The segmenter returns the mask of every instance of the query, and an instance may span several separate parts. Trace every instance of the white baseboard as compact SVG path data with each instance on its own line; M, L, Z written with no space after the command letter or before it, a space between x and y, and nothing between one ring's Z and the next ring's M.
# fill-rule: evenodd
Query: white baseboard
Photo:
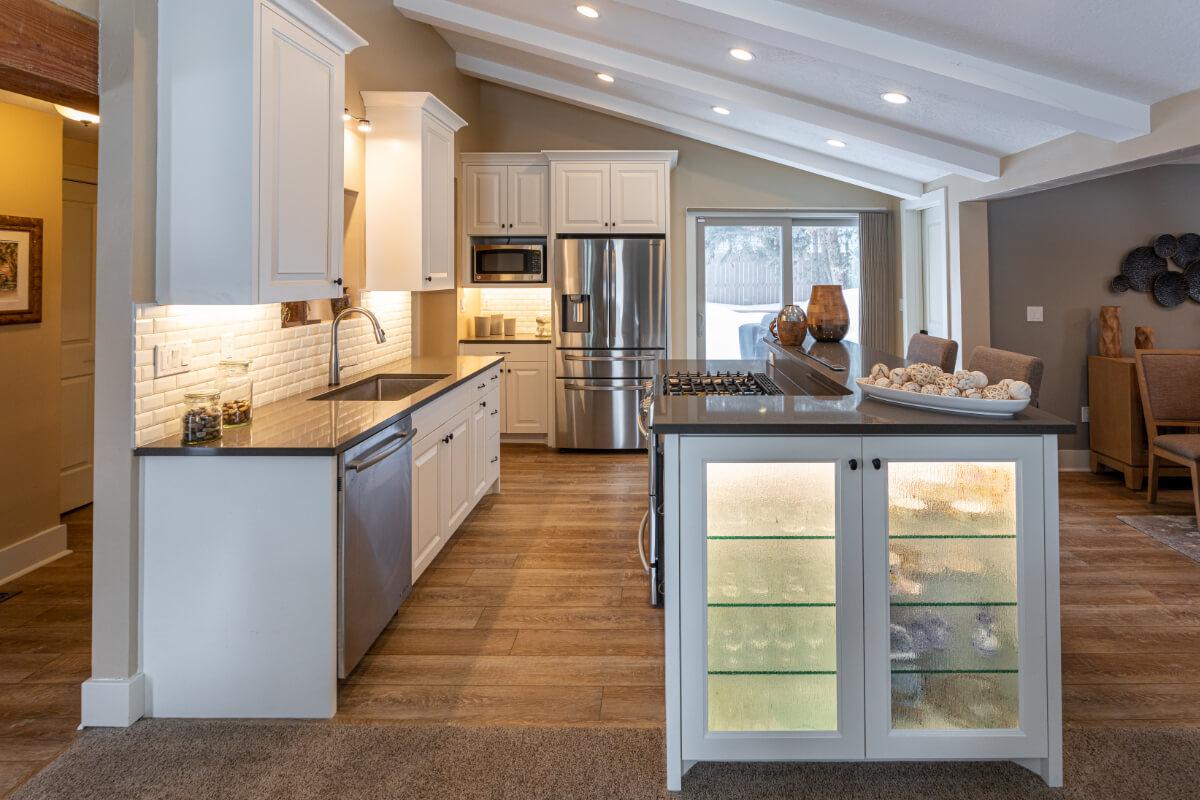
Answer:
M59 524L11 545L0 550L0 585L15 579L68 554L67 543L67 527L63 524Z
M1064 471L1073 472L1086 471L1090 470L1090 450L1059 450L1059 470Z
M82 684L82 727L128 727L145 715L146 701L146 687L144 674L139 672L129 678L115 679L90 678Z

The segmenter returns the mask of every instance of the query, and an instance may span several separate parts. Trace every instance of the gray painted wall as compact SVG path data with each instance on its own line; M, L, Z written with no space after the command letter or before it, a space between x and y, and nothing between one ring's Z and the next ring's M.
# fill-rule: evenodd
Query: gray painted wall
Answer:
M1097 352L1097 316L1100 305L1120 305L1125 355L1132 355L1134 325L1149 325L1156 330L1158 347L1200 347L1200 304L1188 301L1172 310L1159 306L1150 295L1131 292L1115 295L1107 288L1127 251L1164 233L1200 232L1200 165L1173 165L1152 168L989 203L991 338L993 346L1039 356L1047 363L1040 404L1047 411L1079 423L1081 406L1087 403L1086 356ZM1088 449L1088 425L1080 424L1076 434L1059 438L1061 449ZM1026 323L1026 306L1044 306L1045 323Z

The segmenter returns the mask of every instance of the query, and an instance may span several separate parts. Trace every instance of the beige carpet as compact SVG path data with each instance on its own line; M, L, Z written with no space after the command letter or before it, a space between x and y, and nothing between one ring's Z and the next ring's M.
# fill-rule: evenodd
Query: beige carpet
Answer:
M62 757L15 794L16 800L255 799L425 800L429 798L551 800L654 800L663 796L662 733L656 730L621 729L407 726L150 720L124 730L96 730L85 733ZM692 800L1004 800L1082 800L1195 800L1200 794L1200 730L1084 729L1067 731L1067 790L1051 792L1034 776L1014 764L700 764L687 773L682 797Z

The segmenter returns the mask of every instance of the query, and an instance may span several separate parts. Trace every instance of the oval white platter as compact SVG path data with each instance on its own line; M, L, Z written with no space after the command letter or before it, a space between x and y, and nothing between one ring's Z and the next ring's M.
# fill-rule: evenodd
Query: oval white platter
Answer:
M923 394L885 387L876 386L866 378L860 378L855 381L865 395L885 402L929 410L952 413L997 417L1010 417L1027 407L1030 400L993 400Z

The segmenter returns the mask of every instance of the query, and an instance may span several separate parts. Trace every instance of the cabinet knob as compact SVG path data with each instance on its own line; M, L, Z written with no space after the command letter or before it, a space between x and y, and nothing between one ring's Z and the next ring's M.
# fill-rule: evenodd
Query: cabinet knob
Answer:
M873 468L877 470L881 469L882 463L879 458L875 458L871 461Z
M449 440L453 440L454 438L454 434L451 432L448 436Z
M849 466L852 471L857 471L859 464L857 459L853 458L849 460Z
M448 444L450 440L449 436L447 435L446 437L445 435L441 441L445 444Z
M491 411L491 415L494 416L498 414L498 409L495 409Z
M490 463L494 463L498 462L499 458L500 457L496 456L492 458Z
M487 404L486 401L481 401L480 404L480 406L486 408Z
M340 276L332 281L335 285L342 286L343 284L343 280Z
M426 282L432 282L433 279L431 275L425 277Z

